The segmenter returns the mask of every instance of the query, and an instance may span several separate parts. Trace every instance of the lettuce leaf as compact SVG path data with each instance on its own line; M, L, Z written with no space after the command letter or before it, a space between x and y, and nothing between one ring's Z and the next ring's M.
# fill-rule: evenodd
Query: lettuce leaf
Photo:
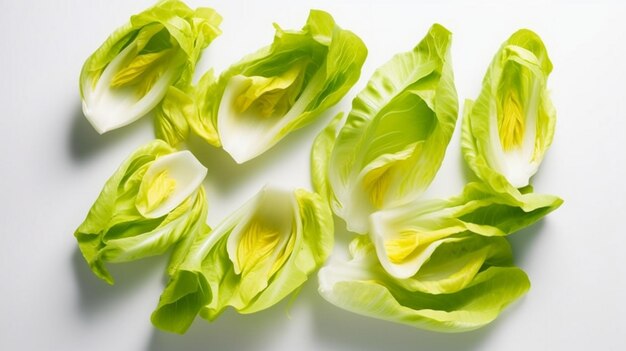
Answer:
M419 201L399 207L376 212L370 216L370 237L374 244L379 261L388 273L397 278L407 278L417 273L422 265L430 259L433 252L443 243L447 242L452 237L467 231L484 236L503 236L508 235L533 224L560 206L560 199L544 195L537 197L533 204L536 208L531 211L525 211L519 207L510 203L481 183L468 183L461 195L446 199L436 199ZM454 256L448 258L453 260Z
M484 78L481 93L476 101L467 100L465 104L462 132L462 148L465 159L475 174L495 192L528 210L532 210L534 206L523 199L522 192L530 183L530 178L536 173L553 138L556 120L556 114L547 90L547 79L553 68L545 47L538 34L526 29L522 29L513 34L502 46L495 56Z
M527 276L521 269L511 266L511 252L507 241L500 237L484 237L472 234L463 234L448 239L437 248L414 276L404 279L395 278L387 274L376 258L375 248L366 236L357 237L350 245L351 260L345 262L337 261L322 268L319 273L319 292L330 303L352 312L375 318L391 321L429 330L445 332L460 332L478 328L494 320L502 309L525 293L530 285Z
M312 272L321 266L331 252L333 243L333 225L332 216L327 204L317 195L303 190L288 192L269 188L265 188L246 204L227 218L212 231L208 230L197 237L167 285L152 316L152 322L157 327L170 332L184 333L192 323L198 313L207 320L215 320L227 306L231 306L241 313L253 313L270 307L301 286Z
M79 248L94 274L113 285L113 278L105 267L105 262L125 262L163 253L173 245L178 244L176 251L188 246L190 241L205 225L207 208L204 189L202 183L207 171L189 151L176 151L163 141L155 140L137 149L118 169L106 183L83 223L78 227L75 233ZM170 264L170 270L177 266L180 253L175 252Z
M88 58L83 66L80 77L80 90L85 117L100 134L126 125L144 116L160 103L172 85L185 87L190 84L193 72L202 50L216 37L221 33L218 27L222 17L210 8L200 8L193 10L179 0L166 0L130 18L130 22L118 29Z
M450 58L451 33L439 24L432 26L425 38L411 51L397 55L376 71L365 88L353 101L352 108L339 134L335 136L331 125L316 140L312 163L314 184L317 190L323 189L331 201L333 212L346 221L349 231L364 234L369 231L368 216L374 212L412 202L429 186L440 166L456 122L458 105ZM333 126L339 122L333 120Z
M505 236L532 224L560 206L563 201L556 196L535 194L529 184L516 188L494 170L486 142L507 143L507 153L522 140L519 123L521 114L513 110L512 102L524 107L537 101L526 102L526 95L535 93L536 83L527 83L532 76L516 79L511 73L497 91L509 101L499 109L515 115L511 119L498 122L495 117L475 123L471 101L466 107L462 144L465 158L481 181L466 184L462 194L446 199L424 199L421 195L437 173L456 123L457 101L449 60L450 32L435 24L414 51L398 55L376 72L365 90L358 95L342 128L338 130L342 116L338 116L316 137L310 157L314 189L331 204L334 212L346 222L348 230L365 235L356 237L350 247L351 258L348 262L334 261L319 272L321 295L336 306L361 314L431 330L454 332L475 329L493 321L503 308L524 294L529 288L528 278L522 270L512 266L511 250ZM513 135L484 134L487 123L501 127ZM552 137L553 125L545 114L538 119L552 126L536 134ZM513 42L530 45L536 51L544 46L517 38ZM505 92L516 84L523 84L513 96ZM485 89L492 84L490 72L485 79ZM552 66L543 61L541 68L549 72ZM544 151L550 143L545 138L540 144Z
M367 50L361 39L351 32L340 28L327 12L312 10L305 26L299 31L282 29L276 25L274 41L271 45L245 57L215 79L212 72L208 72L200 81L196 90L199 115L188 121L193 131L209 144L223 147L237 163L243 163L265 152L290 132L310 123L324 111L338 102L358 80Z

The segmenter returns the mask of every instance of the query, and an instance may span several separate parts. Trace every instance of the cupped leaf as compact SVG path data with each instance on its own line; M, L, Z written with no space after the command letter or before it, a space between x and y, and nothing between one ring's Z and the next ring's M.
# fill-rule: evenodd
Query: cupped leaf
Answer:
M206 175L207 170L190 152L185 150L160 157L154 161L146 171L140 184L136 202L137 209L145 218L156 218L161 217L172 211L186 198L192 195L200 186Z
M149 113L165 96L170 86L175 85L184 87L190 84L193 71L203 49L216 37L221 33L218 27L222 19L214 10L207 8L200 8L193 10L179 0L166 0L130 18L130 22L118 29L87 59L81 71L80 86L84 114L92 125L100 134L126 125Z
M300 31L280 29L277 25L274 41L271 45L243 58L240 62L232 66L214 82L212 71L201 79L198 89L199 116L189 122L193 130L209 144L222 147L239 163L245 162L265 152L290 132L306 125L342 98L359 78L361 68L367 54L367 50L361 39L351 32L340 28L327 12L312 10L305 26Z
M319 271L319 292L325 299L341 308L363 315L430 330L448 332L459 332L478 328L494 320L506 306L524 294L530 286L527 276L521 269L508 266L511 260L509 247L504 238L465 235L451 239L440 245L428 262L423 265L416 275L406 279L397 279L387 274L376 258L375 250L367 237L357 237L351 245L351 259L346 262L334 262Z
M265 188L241 208L228 217L212 231L208 230L196 238L167 285L152 316L153 325L168 331L184 333L198 313L205 319L214 320L229 305L241 313L253 313L270 307L295 290L308 279L308 275L323 264L332 249L333 241L333 225L332 216L327 204L317 195L303 190L288 192L269 188Z
M477 176L497 192L513 194L513 198L519 196L518 189L528 186L531 178L536 172L553 138L556 119L556 113L552 105L547 89L547 79L553 68L545 47L538 34L526 29L516 32L505 42L495 56L484 78L481 93L476 101L466 100L462 133L462 146L465 159Z
M440 25L433 25L424 39L411 51L397 55L376 71L365 88L353 101L352 109L334 142L330 157L319 157L328 150L330 141L319 140L315 147L326 149L313 151L317 160L314 169L316 182L327 186L332 195L332 208L337 215L345 220L349 230L363 234L368 232L368 216L374 212L412 202L428 187L440 166L453 131L457 116L457 98L450 59L451 33ZM328 129L319 138L332 139ZM321 174L326 166L328 181L323 180ZM328 166L318 162L328 160Z
M431 294L447 294L459 292L469 286L479 273L487 267L496 266L510 266L512 262L512 254L510 246L506 239L498 237L487 237L465 233L442 239L430 256L419 268L414 275L406 279L401 279L397 281L399 285L410 291L416 291Z
M197 234L205 224L207 208L204 190L201 185L207 170L187 151L177 152L162 141L156 140L137 149L118 169L106 183L102 191L90 210L85 220L78 228L75 233L81 252L92 270L97 276L112 284L113 280L105 266L104 262L125 262L164 253L167 249L176 244L186 246L189 239ZM170 265L178 265L173 259Z
M461 195L444 200L438 199L416 202L399 207L376 212L370 216L370 236L381 264L389 274L397 278L407 278L414 275L440 245L447 242L452 236L468 231L484 236L504 236L531 225L559 207L562 201L554 196L527 194L528 204L532 204L532 210L526 211L515 204L510 203L481 183L468 183Z

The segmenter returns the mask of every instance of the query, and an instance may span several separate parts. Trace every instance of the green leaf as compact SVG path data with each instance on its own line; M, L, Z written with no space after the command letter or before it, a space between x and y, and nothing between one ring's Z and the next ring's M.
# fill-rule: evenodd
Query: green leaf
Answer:
M315 139L311 149L311 168L313 188L314 190L330 203L331 193L329 188L327 176L328 172L329 162L330 155L337 136L339 123L342 121L343 113L338 113L331 121L318 135Z
M170 86L166 95L161 104L155 110L155 133L158 138L163 140L173 146L178 146L188 138L189 134L189 125L187 121L195 118L197 111L197 107L193 98L193 93L186 92L173 86Z
M213 81L211 74L202 78L198 88L198 98L199 114L196 120L189 122L195 132L211 145L221 146L239 163L245 162L265 152L290 132L308 124L341 99L359 78L361 67L367 54L367 49L361 40L352 32L339 28L329 14L313 9L305 26L300 30L285 31L277 26L274 41L271 45L245 57L220 75L218 81Z
M211 111L216 110L220 101L212 98L206 98L217 96L219 88L215 75L212 69L211 69L202 76L194 90L194 98L197 108L196 114L186 120L193 132L209 144L216 147L220 147L221 144L218 133L215 126L212 122L205 120L206 116L206 111ZM203 110L203 114L199 112Z
M332 250L333 240L333 224L331 212L327 205L318 195L302 190L287 192L266 188L226 219L212 231L207 231L195 239L166 287L152 318L154 325L161 329L184 334L198 312L204 319L213 320L229 305L241 313L253 313L270 307L294 291L306 281L309 274L321 266Z
M336 139L329 158L327 183L332 194L332 206L335 213L345 220L349 230L359 233L368 233L368 216L376 211L408 203L416 199L430 184L441 164L457 118L457 98L450 60L451 33L439 25L434 25L424 39L411 51L397 55L375 72L365 88L353 101L352 109ZM318 159L326 150L313 151ZM328 148L327 143L317 143L316 147ZM316 175L318 185L324 182Z
M117 30L87 59L82 69L80 79L80 89L84 114L98 132L103 133L126 125L149 113L165 96L170 86L175 85L183 90L190 85L193 72L201 52L220 32L218 26L222 19L214 10L206 8L191 9L179 0L165 0L139 14L132 16L130 22Z
M211 300L211 292L205 278L201 272L195 272L184 270L178 270L173 274L171 279L161 296L162 303L159 304L159 308L152 314L151 320L154 325L162 329L182 334L189 328L202 306L206 305Z
M75 233L81 252L94 273L112 285L113 279L104 265L105 262L125 262L160 254L187 237L192 237L205 226L207 208L204 190L201 185L207 170L187 151L177 152L162 141L155 140L137 149L118 169L106 183L83 223L79 226Z
M502 46L495 56L484 78L481 93L476 101L466 100L462 133L462 144L464 157L471 168L481 180L488 184L496 192L506 193L518 198L521 193L517 190L529 185L530 179L536 172L553 138L556 119L556 114L549 97L547 89L547 80L552 68L545 46L537 34L529 30L523 29L513 34Z
M110 84L112 88L118 88L131 85L141 84L147 81L154 81L153 76L158 76L163 74L158 70L163 68L162 61L166 59L171 52L169 49L158 52L141 54L136 56L128 64L128 65L120 70L114 75Z
M376 253L382 265L390 275L399 278L406 278L414 275L440 245L447 242L453 236L469 231L486 237L507 235L533 224L560 206L561 202L558 198L545 195L527 194L528 202L533 204L533 210L526 211L515 204L509 203L498 194L494 194L488 187L481 183L468 183L461 195L446 200L440 199L416 202L399 207L376 212L370 216L370 236L376 249Z
M336 262L323 268L319 273L320 285L319 292L325 299L341 308L363 315L430 330L448 332L459 332L478 328L494 320L505 307L525 293L530 285L526 275L520 268L504 266L510 264L510 250L504 238L491 238L468 235L459 237L439 246L429 261L425 263L416 275L406 279L398 279L388 275L376 258L373 246L366 237L357 237L351 245L352 258L346 262Z

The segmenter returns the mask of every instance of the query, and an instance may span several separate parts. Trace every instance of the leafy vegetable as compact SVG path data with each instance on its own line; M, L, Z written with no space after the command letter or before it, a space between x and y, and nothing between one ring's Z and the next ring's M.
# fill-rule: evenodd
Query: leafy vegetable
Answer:
M431 255L440 245L449 241L452 236L469 231L484 236L504 236L531 225L561 205L560 199L546 195L537 196L534 205L535 209L527 212L516 206L509 203L480 183L469 183L461 195L446 200L438 199L419 201L399 207L376 212L370 216L370 236L381 264L390 275L399 278L408 278L416 274L425 262L431 259ZM527 198L532 198L534 194L526 194ZM455 260L452 254L448 259Z
M336 132L341 116L337 116L316 139L312 151L312 176L315 189L332 204L333 211L345 220L349 230L368 235L355 238L351 245L349 262L333 262L320 271L320 293L331 303L353 312L427 329L452 332L475 329L495 319L501 310L528 290L529 282L525 273L512 265L511 250L504 236L530 225L560 206L562 202L557 196L534 194L531 186L508 189L504 185L507 181L489 182L495 176L479 176L484 182L468 183L462 194L448 199L425 200L419 197L437 173L456 122L457 102L449 60L450 32L435 24L423 41L411 52L398 55L375 73L365 90L358 95L342 129ZM472 164L478 152L466 128L463 143L466 159ZM512 145L518 141L517 137L505 138Z
M179 0L165 0L139 14L132 16L130 22L117 30L87 59L81 71L80 86L84 114L98 132L103 133L126 125L149 113L163 98L171 85L185 87L190 83L195 65L203 49L216 37L221 33L218 27L222 18L211 8L200 8L192 10Z
M429 185L440 166L453 131L457 116L457 99L450 59L451 33L440 25L434 25L423 40L411 51L397 55L376 71L366 87L353 101L352 110L335 140L332 128L325 130L316 142L313 157L314 183L318 192L322 187L329 197L335 213L345 220L349 230L359 233L368 233L368 216L376 211L399 206L415 200ZM323 155L332 149L330 157Z
M330 203L332 192L327 181L327 177L329 165L329 161L333 146L336 139L337 130L343 117L343 113L338 113L318 135L314 141L311 150L311 176L314 190Z
M84 113L99 134L129 124L154 109L157 140L139 148L113 173L75 235L83 255L95 275L112 284L114 280L104 265L160 254L175 246L168 268L169 280L151 317L155 327L184 334L198 314L211 322L230 305L240 313L253 313L270 307L299 288L328 257L333 247L333 211L345 221L349 230L362 234L351 241L349 261L333 261L319 272L319 293L333 304L356 313L433 330L452 332L475 329L495 319L502 309L529 290L527 274L513 265L510 247L504 236L534 223L563 203L557 196L535 194L530 182L552 141L556 116L546 89L552 66L540 37L528 30L519 30L503 44L489 67L478 100L466 102L462 134L463 156L481 181L467 184L462 194L448 199L421 199L440 167L456 123L458 104L450 58L451 32L436 23L412 51L397 55L375 72L365 89L357 96L343 125L343 114L337 115L315 140L311 156L313 184L317 194L301 190L290 192L265 188L213 230L205 224L207 208L202 182L207 171L191 153L174 149L193 132L212 145L221 146L240 164L262 154L293 130L303 127L339 101L357 81L368 50L358 36L340 28L327 12L312 10L302 30L283 30L277 26L273 44L247 56L217 77L209 70L194 88L190 79L202 51L219 33L220 16L210 8L191 9L179 0L165 0L133 17L86 60L79 79Z
M468 163L480 179L495 189L515 193L514 188L522 188L527 186L531 177L535 174L553 138L556 116L546 88L547 80L552 68L545 46L537 34L529 30L523 29L513 34L502 46L494 58L483 81L483 88L476 102L466 100L463 127L463 152Z
M229 305L241 313L252 313L272 306L305 282L309 274L320 266L331 252L333 243L333 224L331 212L327 205L318 195L302 190L287 192L266 188L226 219L212 231L208 231L197 237L177 270L172 276L161 297L157 308L152 315L152 321L155 326L168 331L184 333L199 312L204 319L213 320Z
M187 120L194 118L197 114L197 108L191 92L193 89L191 86L181 89L174 86L170 86L161 104L155 110L155 133L158 138L164 140L169 144L173 146L177 146L188 138L190 129Z
M404 279L398 279L388 275L376 258L375 249L367 237L357 237L350 246L351 259L346 262L334 262L319 271L319 292L328 301L344 309L363 315L436 331L453 332L472 330L484 325L495 319L501 310L528 290L529 282L525 273L518 268L510 266L511 258L510 247L504 238L465 234L447 239L435 248L429 260L422 265L414 276Z
M223 147L237 163L243 163L259 155L270 148L291 131L310 123L325 110L339 101L359 78L361 67L367 54L367 49L361 40L352 32L340 29L328 13L312 9L305 26L299 31L286 31L277 26L273 44L247 56L226 71L216 81L212 72L208 72L200 81L197 88L199 113L198 117L190 119L189 123L194 132L210 144Z
M163 253L171 246L178 243L170 265L172 270L176 267L180 258L180 250L184 251L198 231L205 225L207 207L204 190L201 185L207 171L194 157L189 151L176 151L162 141L156 140L139 148L127 159L106 183L83 223L79 226L75 233L81 251L93 272L99 277L112 285L113 279L103 262L124 262Z

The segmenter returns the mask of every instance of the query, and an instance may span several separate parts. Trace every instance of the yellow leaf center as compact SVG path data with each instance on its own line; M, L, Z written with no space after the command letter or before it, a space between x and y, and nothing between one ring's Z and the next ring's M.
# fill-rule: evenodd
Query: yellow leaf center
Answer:
M505 151L509 151L521 147L523 141L525 129L525 123L523 111L518 97L515 92L510 92L504 100L501 111L502 115L499 121L499 134L501 143Z
M130 86L134 86L138 94L141 96L145 95L167 69L169 59L172 55L174 49L167 49L162 51L140 54L134 57L131 62L115 74L110 84L111 88L118 88Z
M168 171L164 170L156 175L149 188L145 195L145 210L148 212L152 211L165 201L174 191L176 188L176 181L168 176L167 172Z
M255 267L261 267L265 261L272 258L272 254L277 248L281 241L281 230L260 219L257 218L252 220L248 227L241 236L237 249L237 258L242 275L246 275L250 271L255 270ZM272 267L269 273L270 276L278 270L282 265L291 252L293 247L292 236L280 256L272 263Z
M240 95L235 100L234 104L237 111L241 113L253 108L262 117L283 116L291 107L300 93L304 80L304 69L307 65L302 61L295 64L286 71L279 75L271 77L255 76L249 77L250 83L249 87Z
M391 182L390 170L391 166L386 165L372 170L365 175L362 183L371 202L376 208L380 209L383 207L386 194Z
M384 245L388 257L391 262L397 264L401 263L412 253L416 250L419 245L418 236L413 232L402 232L398 237L390 240L387 240Z

